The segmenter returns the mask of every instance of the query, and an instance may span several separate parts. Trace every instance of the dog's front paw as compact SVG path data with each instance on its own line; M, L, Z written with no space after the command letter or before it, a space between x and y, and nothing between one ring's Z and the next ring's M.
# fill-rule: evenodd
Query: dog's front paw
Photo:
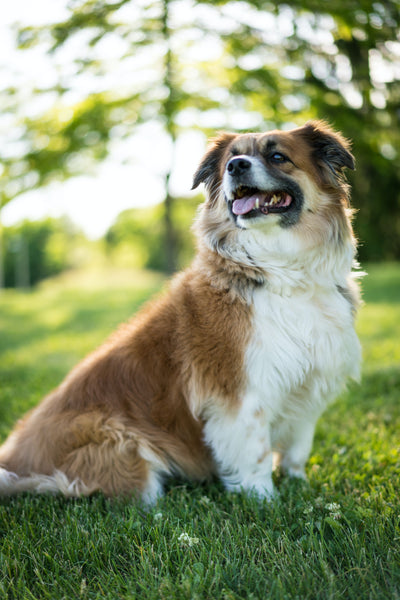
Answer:
M289 467L288 472L289 477L293 477L307 482L308 478L303 467L298 469L296 468L290 468Z
M290 462L287 462L283 460L280 465L280 467L284 473L291 477L307 481L307 476L305 472L305 465L302 465Z
M272 479L260 481L250 481L248 480L240 482L233 482L232 479L224 478L223 482L226 489L233 492L243 492L249 495L256 496L259 500L265 499L270 501L277 497L278 493L273 484Z
M256 496L258 500L273 501L279 497L279 493L271 481L271 485L267 487L258 485L248 489L246 489L246 493Z

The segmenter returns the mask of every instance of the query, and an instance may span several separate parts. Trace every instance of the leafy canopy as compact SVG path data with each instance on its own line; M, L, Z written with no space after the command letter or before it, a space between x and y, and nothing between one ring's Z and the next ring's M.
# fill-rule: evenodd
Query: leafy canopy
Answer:
M397 2L342 1L291 0L279 5L263 0L236 1L152 0L131 1L78 0L67 5L64 19L38 27L22 26L17 37L22 53L40 47L46 50L54 72L51 78L37 84L28 95L10 87L2 95L4 109L17 123L13 149L5 145L2 150L3 173L0 181L3 204L25 190L46 184L54 178L66 178L91 169L123 140L131 139L143 124L156 120L174 143L184 129L199 128L209 135L217 129L252 130L299 124L312 117L326 118L353 140L358 168L352 179L354 204L358 208L357 229L364 245L361 250L362 258L400 257L400 172L398 110L400 95L400 12ZM36 113L25 109L31 97L42 98ZM163 168L167 191L172 163L172 156Z

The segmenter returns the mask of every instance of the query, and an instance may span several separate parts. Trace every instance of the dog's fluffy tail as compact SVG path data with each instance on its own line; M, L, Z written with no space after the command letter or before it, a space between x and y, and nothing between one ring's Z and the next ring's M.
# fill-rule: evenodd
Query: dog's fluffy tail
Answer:
M65 496L70 497L78 497L84 495L88 495L94 491L89 489L83 482L78 479L71 481L60 471L56 471L51 475L32 474L32 475L21 477L14 473L0 467L0 496L8 496L23 492L50 493L61 493Z

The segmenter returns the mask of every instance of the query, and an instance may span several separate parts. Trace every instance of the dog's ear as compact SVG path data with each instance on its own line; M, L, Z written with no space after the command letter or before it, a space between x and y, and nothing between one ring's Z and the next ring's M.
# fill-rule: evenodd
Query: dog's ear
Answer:
M314 160L323 178L326 182L336 186L342 182L343 170L346 167L353 170L355 169L355 160L350 151L350 142L339 133L335 131L324 121L310 121L303 127L298 130L311 146Z
M202 182L207 183L219 173L219 166L225 150L232 140L236 138L236 134L232 133L222 133L213 139L194 176L193 181L192 190L198 187Z

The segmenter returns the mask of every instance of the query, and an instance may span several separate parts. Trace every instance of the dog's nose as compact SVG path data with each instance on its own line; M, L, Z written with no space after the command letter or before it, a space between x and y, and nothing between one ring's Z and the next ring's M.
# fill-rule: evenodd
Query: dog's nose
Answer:
M234 157L229 161L227 165L227 169L228 173L232 176L236 176L242 174L251 167L251 161L244 157Z

